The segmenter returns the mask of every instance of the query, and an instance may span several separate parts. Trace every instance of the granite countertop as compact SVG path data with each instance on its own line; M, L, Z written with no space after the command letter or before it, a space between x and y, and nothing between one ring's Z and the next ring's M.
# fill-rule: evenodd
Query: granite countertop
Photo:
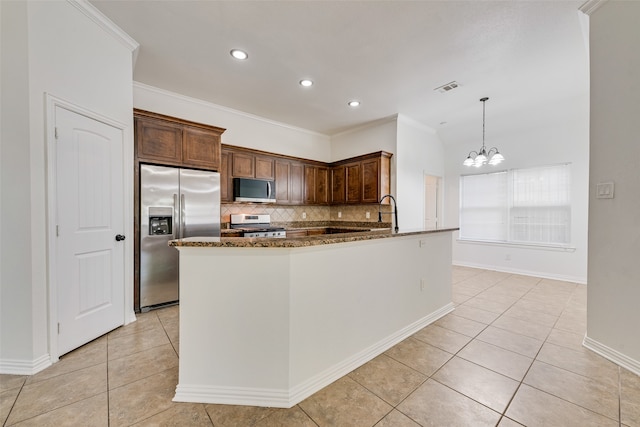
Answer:
M169 242L169 246L180 247L264 247L284 248L305 247L350 242L424 234L454 231L459 229L455 228L432 229L428 230L424 229L401 230L397 233L393 232L391 228L382 228L360 227L365 231L349 233L329 234L312 236L281 238L209 237L194 237L174 240ZM330 226L334 228L347 227L335 224ZM313 227L300 227L309 229Z

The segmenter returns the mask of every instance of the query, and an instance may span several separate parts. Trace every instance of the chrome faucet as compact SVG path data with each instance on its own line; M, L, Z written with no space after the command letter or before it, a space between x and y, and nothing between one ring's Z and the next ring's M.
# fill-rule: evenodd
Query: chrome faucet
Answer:
M394 229L396 233L399 231L398 223L397 208L397 204L395 199L392 195L388 194L386 195L385 195L381 198L379 203L378 222L382 222L382 215L385 214L389 214L393 213L394 215L395 223L395 227ZM382 213L381 211L381 207L383 200L387 197L394 201L393 202L394 208L393 212L388 212Z

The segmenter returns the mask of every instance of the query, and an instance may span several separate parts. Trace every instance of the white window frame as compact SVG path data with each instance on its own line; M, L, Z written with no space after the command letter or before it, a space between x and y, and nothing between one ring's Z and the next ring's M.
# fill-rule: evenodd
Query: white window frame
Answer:
M571 163L566 163L538 167L514 169L478 174L460 175L460 232L458 242L487 243L501 245L571 249ZM482 202L469 197L465 199L465 187L482 186L482 177L486 177L487 184L492 182L504 188L492 195L490 189L486 193L489 199L493 198L500 203L505 203L503 221L499 226L500 218L496 215L488 217L487 228L483 229L476 224L465 225L468 221L468 211ZM534 179L529 187L533 193L538 194L538 199L529 204L518 206L524 200L522 196L527 189L526 181L516 185L515 180L518 175L523 176L532 175L532 179L536 177L536 171L555 169L555 178L552 174L548 178L556 179L563 190L549 194L544 194L544 188ZM535 223L526 223L519 227L514 220L514 214L519 210L535 214L541 212L540 219L542 227L535 227ZM506 180L506 185L495 180L500 175ZM516 187L520 187L521 191L515 195ZM481 178L479 181L473 182L473 177ZM549 221L556 221L556 226L551 225ZM502 190L506 191L506 195L500 196ZM522 236L535 236L529 239Z

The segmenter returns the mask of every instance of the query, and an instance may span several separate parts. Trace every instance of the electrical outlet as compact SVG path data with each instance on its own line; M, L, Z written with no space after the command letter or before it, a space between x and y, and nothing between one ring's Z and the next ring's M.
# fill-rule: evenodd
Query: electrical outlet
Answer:
M340 212L338 212L337 217L340 218L342 217L342 213Z
M422 293L425 289L426 285L426 279L422 278L420 282L420 290Z
M366 214L366 219L370 219L370 212L367 211Z
M426 245L426 240L421 239L419 242L419 247L425 247Z
M306 219L307 215L306 212L303 212L302 214L302 218L305 219Z

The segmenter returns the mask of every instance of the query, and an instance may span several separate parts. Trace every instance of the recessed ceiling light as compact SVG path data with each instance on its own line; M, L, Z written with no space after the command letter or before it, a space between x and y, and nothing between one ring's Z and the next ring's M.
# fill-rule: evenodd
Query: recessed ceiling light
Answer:
M312 80L306 79L302 79L304 80L300 80L299 84L304 87L309 87L313 85L314 84Z
M351 101L349 101L348 104L350 107L356 107L360 106L360 101L354 100Z
M232 56L237 59L242 60L244 60L248 58L248 54L244 51L239 49L232 49L230 52L231 56Z

